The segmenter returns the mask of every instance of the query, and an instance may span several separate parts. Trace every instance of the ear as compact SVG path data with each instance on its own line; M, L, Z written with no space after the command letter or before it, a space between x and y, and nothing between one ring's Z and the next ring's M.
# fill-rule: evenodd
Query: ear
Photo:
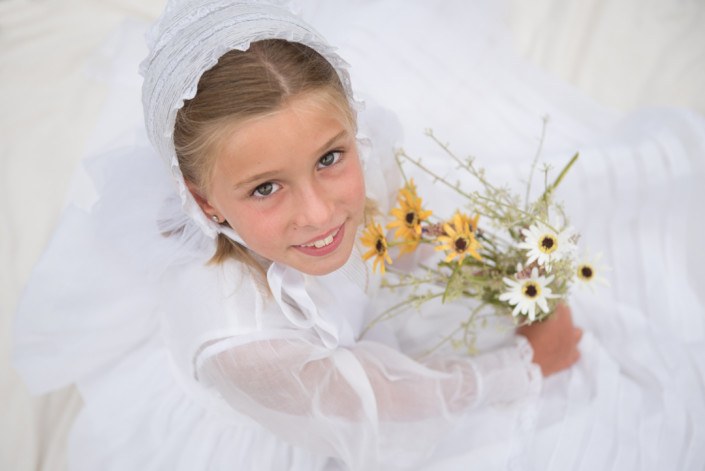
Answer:
M218 213L218 212L208 201L204 196L202 196L193 183L189 181L186 181L186 185L188 189L192 195L199 206L209 219L213 219L213 215L217 217L219 221L223 219Z

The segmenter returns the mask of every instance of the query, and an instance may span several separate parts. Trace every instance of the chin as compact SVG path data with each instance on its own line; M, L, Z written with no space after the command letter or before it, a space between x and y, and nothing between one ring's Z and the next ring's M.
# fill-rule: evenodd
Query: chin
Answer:
M348 259L350 255L350 251L349 250L347 257L339 259L327 261L325 263L307 264L302 264L298 269L302 272L309 275L316 276L321 276L329 274L335 271L344 266Z

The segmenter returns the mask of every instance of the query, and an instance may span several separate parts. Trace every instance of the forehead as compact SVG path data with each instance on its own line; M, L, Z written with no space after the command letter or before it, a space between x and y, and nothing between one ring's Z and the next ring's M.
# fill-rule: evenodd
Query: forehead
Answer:
M354 138L354 125L351 121L350 113L346 106L331 98L329 94L307 93L287 99L281 107L272 112L243 122L234 126L232 130L226 134L216 155L216 165L222 171L227 169L229 173L237 169L240 175L263 168L303 159L320 157L318 153L327 151L325 144L334 137L341 134L348 138Z

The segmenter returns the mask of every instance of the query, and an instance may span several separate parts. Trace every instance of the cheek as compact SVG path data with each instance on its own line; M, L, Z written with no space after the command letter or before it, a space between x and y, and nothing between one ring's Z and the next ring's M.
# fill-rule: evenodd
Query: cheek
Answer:
M283 230L279 226L279 219L276 214L271 214L272 212L263 211L248 205L244 205L232 211L231 210L229 221L235 231L240 235L249 248L262 255L272 240L272 234L281 234Z
M351 159L350 165L342 176L332 183L334 190L341 199L345 201L347 206L351 209L356 208L364 209L365 199L366 198L364 177L362 169L362 165L357 154L354 159Z
M366 203L366 194L364 180L361 175L359 179L355 183L354 189L351 190L351 200L353 200L355 205L356 211L360 217L360 222L362 219L362 215L364 211Z
M360 223L361 222L366 202L366 192L364 178L361 166L358 160L357 171L349 186L350 189L349 194L350 199L355 208L355 211L359 218Z

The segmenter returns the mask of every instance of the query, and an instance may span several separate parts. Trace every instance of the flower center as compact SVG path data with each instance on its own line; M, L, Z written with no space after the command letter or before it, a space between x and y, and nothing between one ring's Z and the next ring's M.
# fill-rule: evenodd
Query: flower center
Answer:
M406 213L405 217L405 221L408 227L413 227L417 224L418 218L416 212L411 211L411 212Z
M523 285L522 291L525 296L529 298L535 298L540 295L541 290L539 285L534 282L529 281Z
M385 248L384 243L382 239L378 239L375 245L375 248L378 254L384 254L385 250Z
M593 277L594 273L592 267L588 265L581 265L578 270L578 274L580 278L586 281L588 281Z
M462 237L458 237L454 242L454 246L456 251L458 252L462 252L466 250L468 246L467 240Z
M552 235L548 234L541 237L539 247L541 251L547 254L554 252L557 248L558 244L556 238Z

